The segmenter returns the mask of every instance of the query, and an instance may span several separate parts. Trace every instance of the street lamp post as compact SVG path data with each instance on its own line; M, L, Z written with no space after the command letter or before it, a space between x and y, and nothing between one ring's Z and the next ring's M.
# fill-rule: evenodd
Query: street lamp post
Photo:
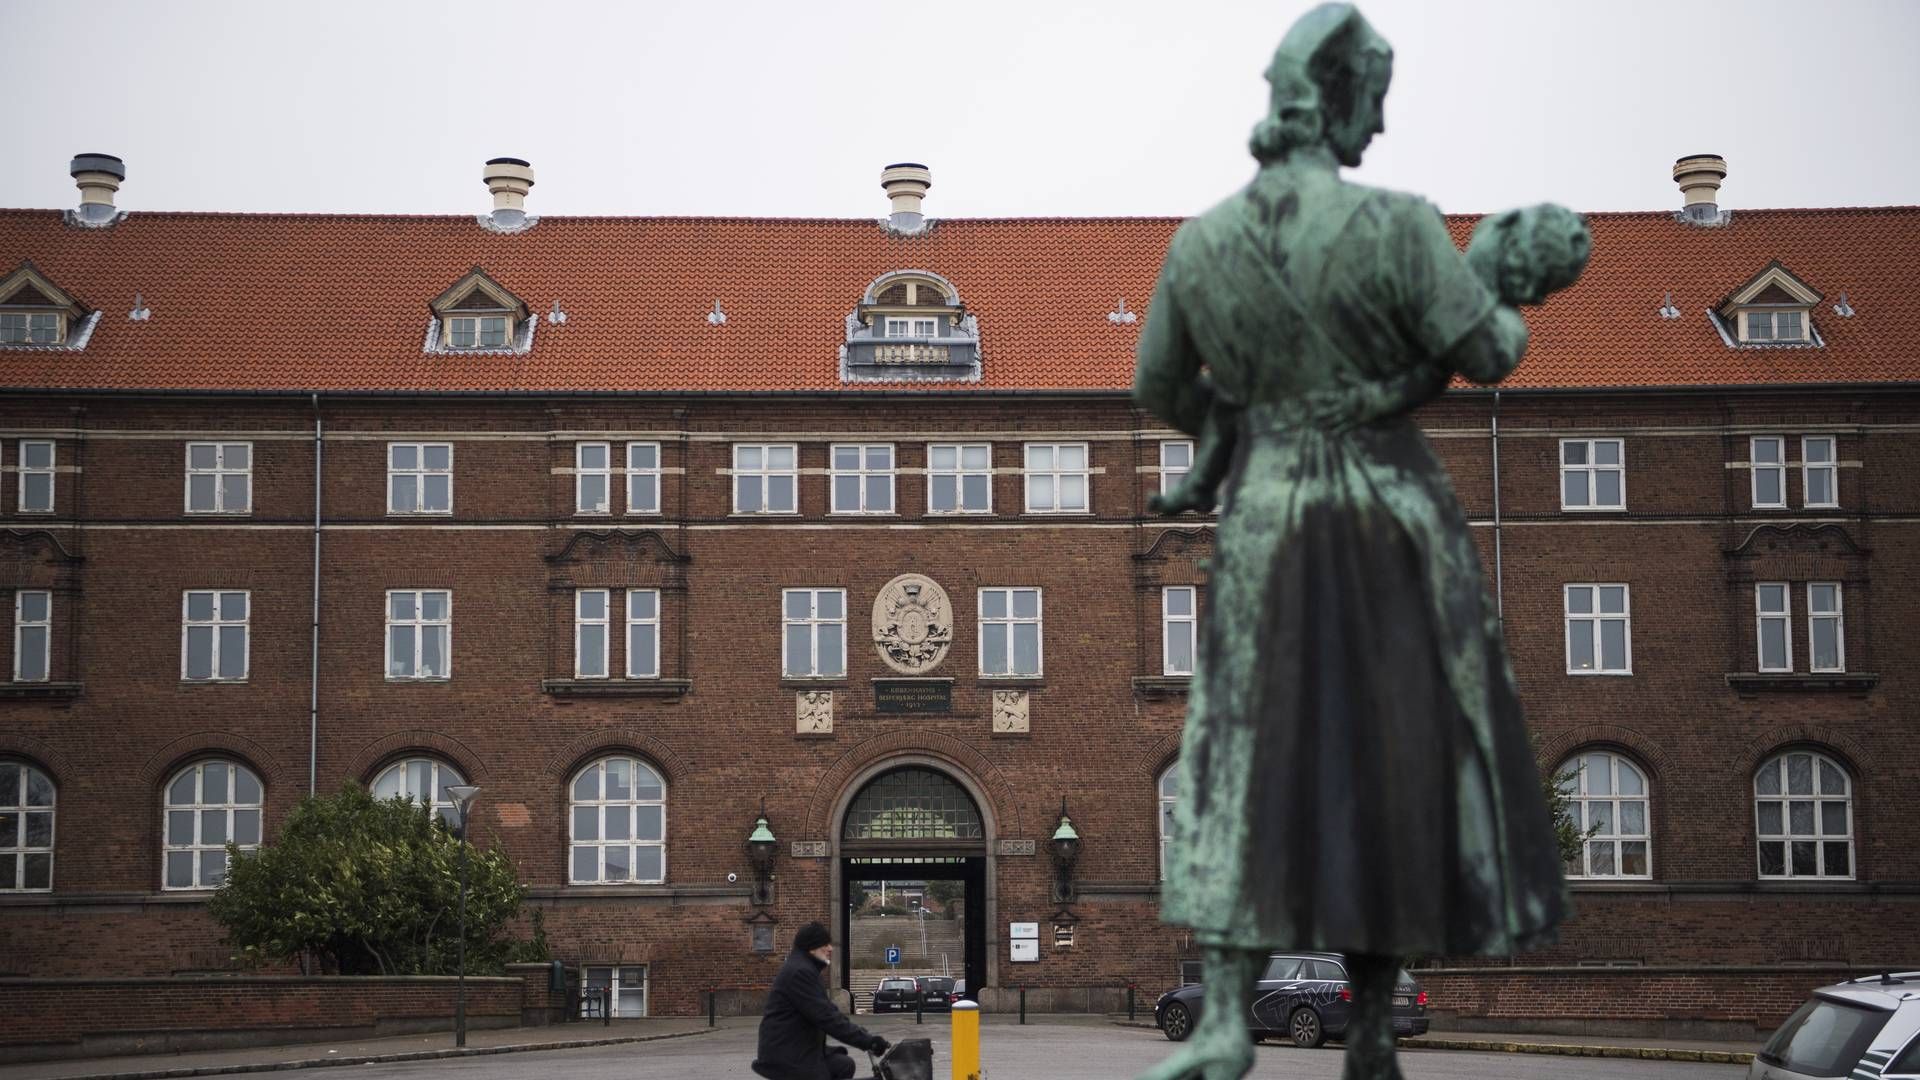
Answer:
M459 934L457 946L457 982L455 1028L456 1047L466 1046L466 1025L465 962L467 871L467 829L470 809L480 790L477 785L448 785L441 790L453 799L458 815L457 838L459 842Z

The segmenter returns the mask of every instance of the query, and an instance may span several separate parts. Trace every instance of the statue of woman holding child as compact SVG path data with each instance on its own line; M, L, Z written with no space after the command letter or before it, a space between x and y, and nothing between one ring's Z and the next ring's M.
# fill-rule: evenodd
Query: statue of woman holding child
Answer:
M1252 1064L1247 997L1271 948L1343 952L1353 993L1345 1075L1350 1080L1397 1078L1390 1000L1402 963L1411 956L1510 954L1550 941L1566 910L1558 853L1504 645L1468 525L1445 473L1411 415L1458 376L1494 384L1516 369L1528 335L1517 309L1573 282L1587 261L1589 234L1576 215L1548 205L1485 218L1463 256L1438 213L1422 199L1343 181L1382 124L1392 51L1351 5L1329 3L1306 14L1287 33L1268 68L1272 109L1251 138L1260 170L1245 188L1180 229L1168 250L1141 338L1134 395L1138 403L1199 440L1194 470L1160 507L1165 513L1222 504L1198 669L1192 684L1163 917L1192 929L1205 950L1205 997L1196 1035L1146 1080L1241 1078Z

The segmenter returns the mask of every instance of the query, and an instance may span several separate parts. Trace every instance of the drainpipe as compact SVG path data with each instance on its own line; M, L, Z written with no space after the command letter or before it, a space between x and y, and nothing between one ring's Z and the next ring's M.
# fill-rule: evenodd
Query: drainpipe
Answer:
M309 726L309 796L315 795L317 791L318 707L318 684L320 629L320 600L323 433L319 395L315 392L311 398L314 417L314 492L312 536L312 598L311 621Z
M1496 389L1492 395L1491 431L1491 466L1493 509L1493 534L1495 553L1496 615L1504 623L1503 557L1501 523L1499 433L1498 434L1500 392Z

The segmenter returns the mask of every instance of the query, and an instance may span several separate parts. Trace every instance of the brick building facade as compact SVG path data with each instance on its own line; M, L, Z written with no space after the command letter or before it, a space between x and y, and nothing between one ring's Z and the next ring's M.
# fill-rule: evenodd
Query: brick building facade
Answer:
M15 666L0 695L0 844L0 974L140 976L229 966L203 905L227 834L268 838L300 796L351 781L412 792L408 761L480 784L477 841L512 854L563 960L638 971L646 1011L692 1013L706 990L764 983L793 928L845 905L847 880L908 858L952 859L978 918L965 967L974 988L1164 988L1198 952L1156 913L1162 778L1179 753L1187 592L1203 606L1214 517L1152 518L1145 507L1186 443L1128 402L1137 321L1176 220L812 221L261 216L0 211L1 313L20 312L21 339L0 345L0 585L15 597ZM1474 523L1544 765L1582 763L1582 812L1601 826L1572 881L1578 911L1555 949L1513 960L1548 970L1597 965L1699 970L1920 964L1920 817L1910 810L1920 689L1897 658L1920 646L1920 303L1913 288L1920 209L1740 212L1706 226L1677 214L1596 214L1594 263L1582 283L1530 315L1534 349L1501 391L1461 386L1420 416ZM902 768L959 789L969 806L909 807L936 827L900 830L860 798ZM882 633L903 609L903 574L944 591L923 632ZM779 843L770 896L757 896L746 840L762 810ZM1064 905L1048 849L1064 803L1082 843ZM1040 960L1010 961L1009 923L1042 923ZM892 662L876 637L937 645Z

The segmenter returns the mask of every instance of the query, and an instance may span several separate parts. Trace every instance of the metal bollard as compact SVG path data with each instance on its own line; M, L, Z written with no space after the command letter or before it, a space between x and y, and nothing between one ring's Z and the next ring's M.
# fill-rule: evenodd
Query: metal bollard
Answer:
M951 1051L953 1060L951 1076L953 1080L980 1080L981 1074L979 1005L972 1001L955 1002L952 1010Z
M1019 988L1019 1024L1024 1026L1027 1022L1027 989L1023 986Z
M708 1025L711 1029L716 1026L717 1002L717 991L709 991L708 998Z
M924 998L924 992L916 987L916 998L915 1021L916 1025L923 1024Z
M1130 983L1127 988L1127 1010L1129 1023L1135 1021L1136 1005L1136 986Z
M601 989L602 1002L601 1007L603 1019L603 1027L610 1027L611 1015L611 985Z

